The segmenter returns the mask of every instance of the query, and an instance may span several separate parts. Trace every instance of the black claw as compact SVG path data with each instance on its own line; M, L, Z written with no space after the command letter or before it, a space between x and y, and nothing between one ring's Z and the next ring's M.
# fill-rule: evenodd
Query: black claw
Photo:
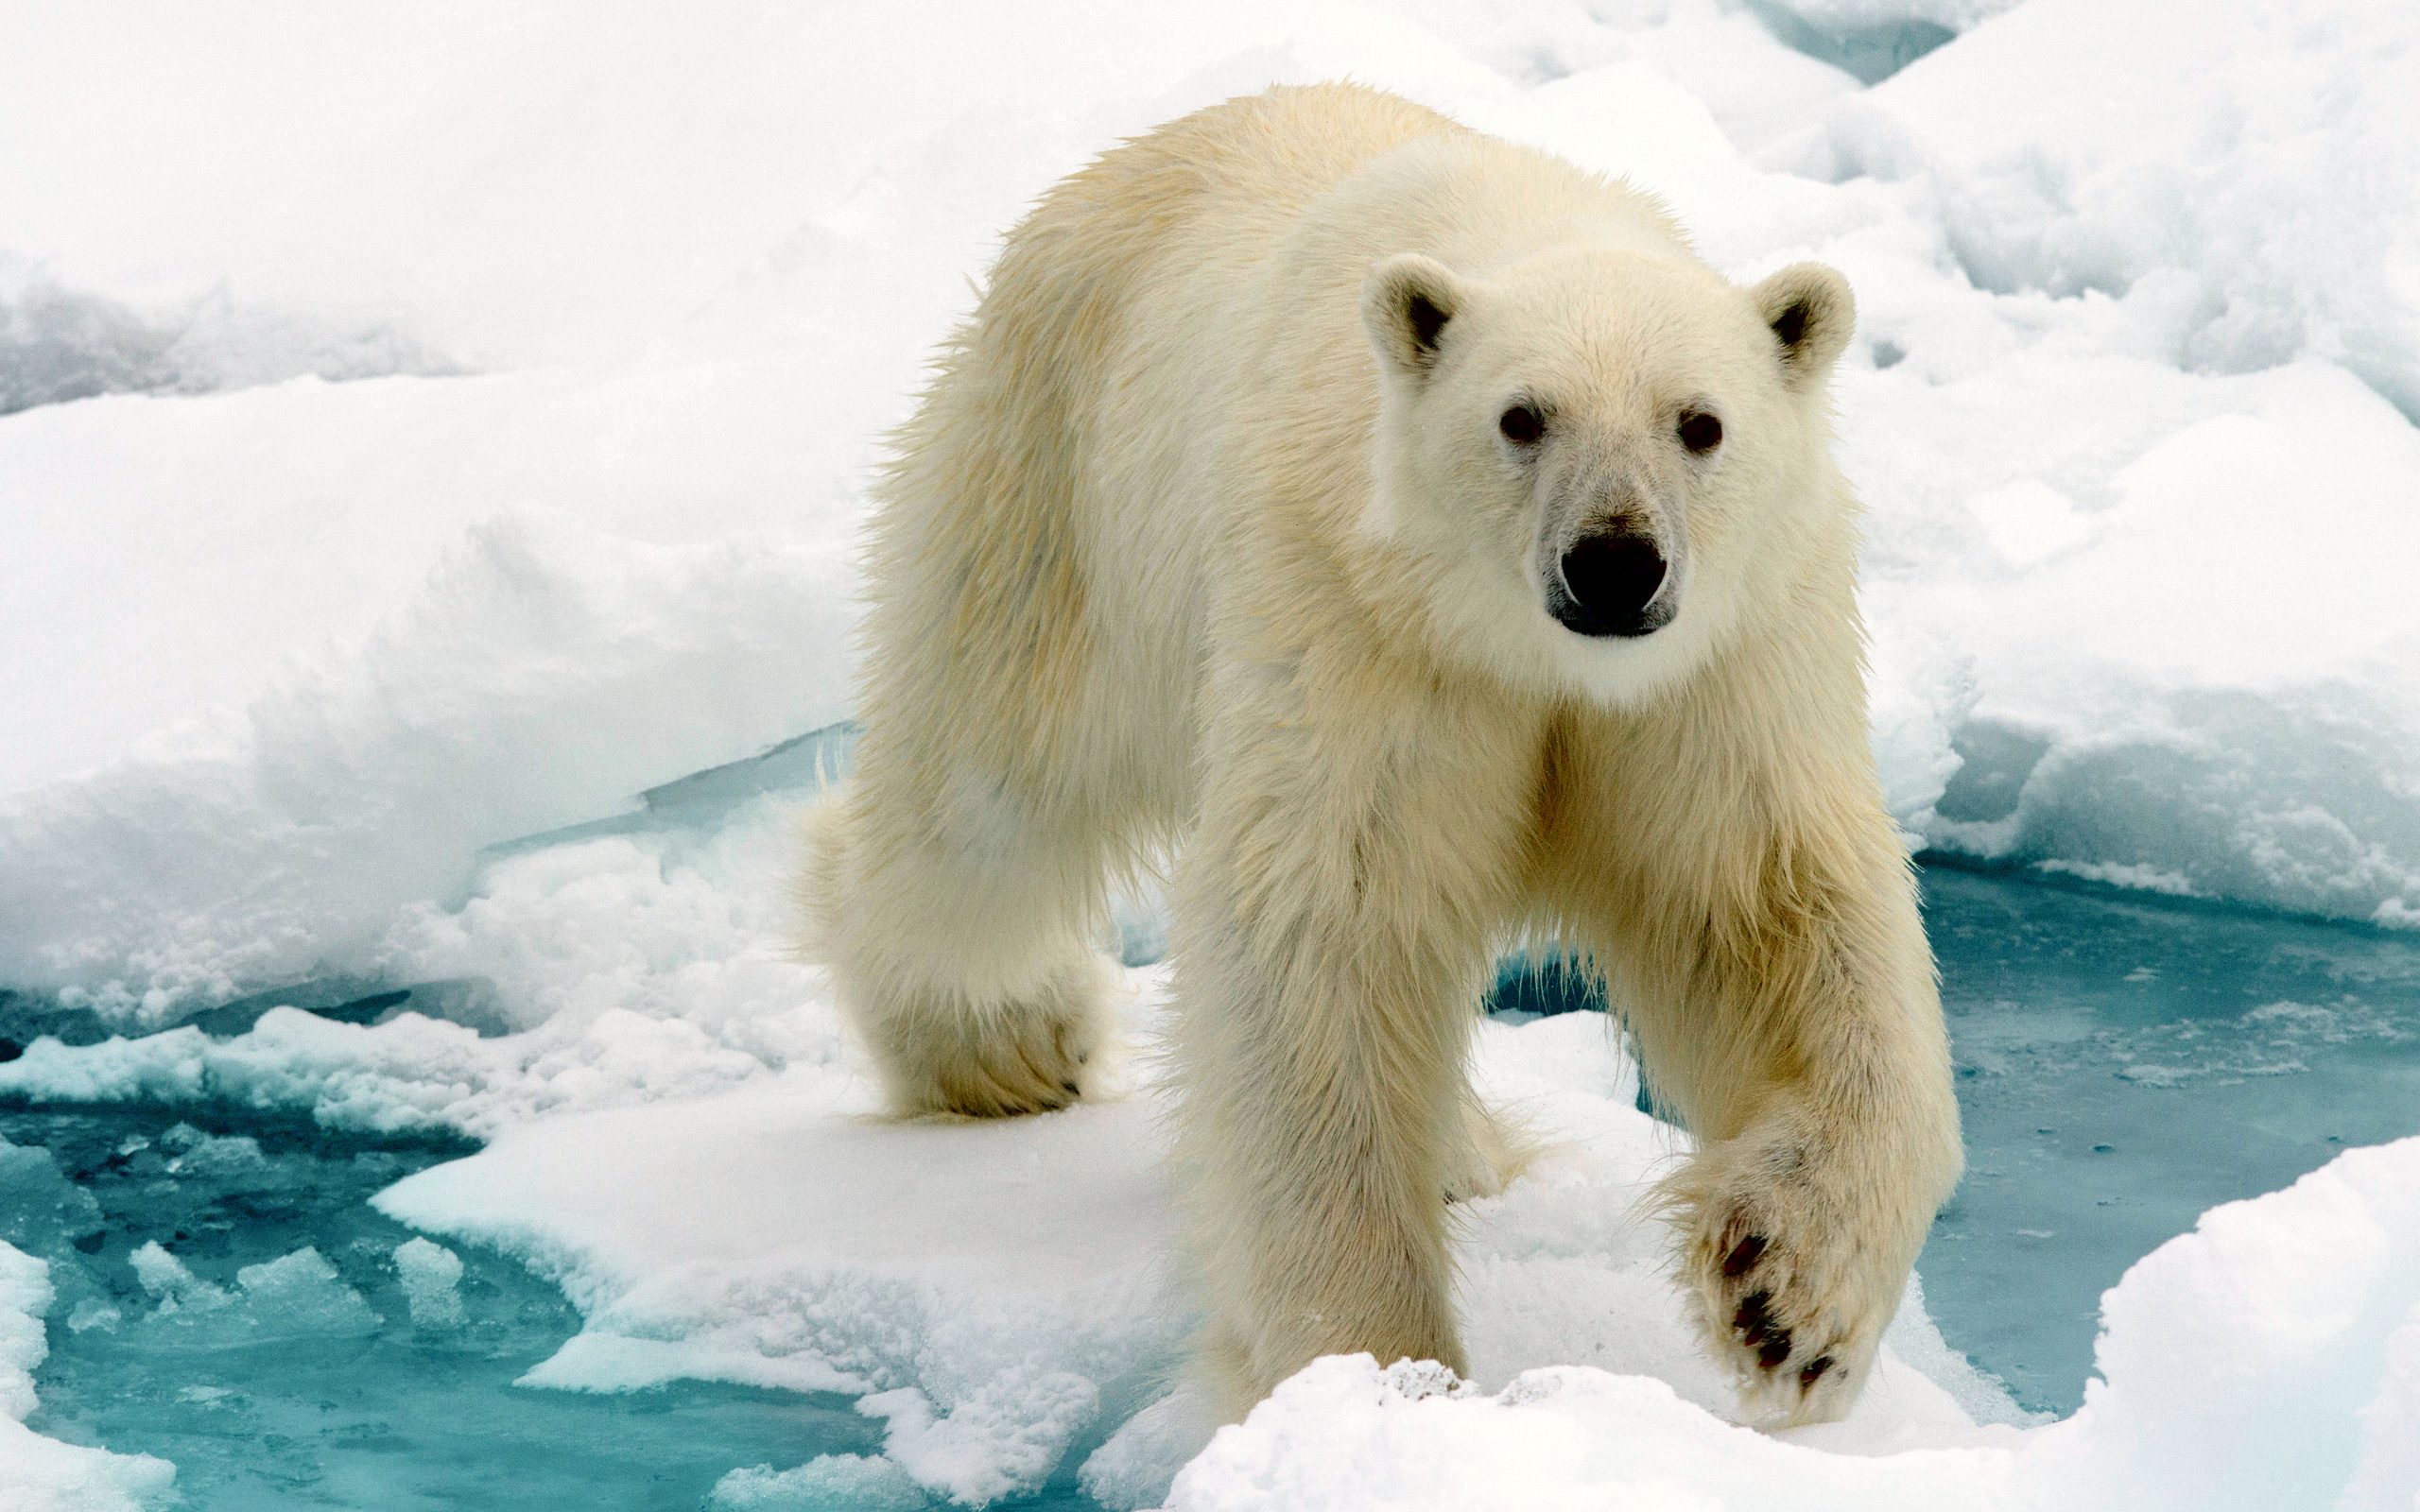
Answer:
M1823 1355L1808 1363L1800 1372L1799 1379L1802 1388L1811 1388L1816 1383L1835 1363L1829 1355Z
M1784 1363L1789 1355L1791 1348L1791 1332L1785 1328L1774 1332L1758 1352L1758 1362L1763 1368L1772 1369Z
M1080 1091L1079 1084L1073 1081L1064 1081L1061 1084L1063 1090L1071 1097L1079 1096Z
M1769 1243L1764 1235L1752 1233L1742 1238L1724 1260L1721 1270L1725 1279L1737 1279L1754 1266Z
M1768 1312L1771 1297L1770 1291L1757 1291L1743 1299L1734 1316L1733 1328L1742 1331L1746 1344L1753 1346L1761 1342L1772 1332L1772 1325Z

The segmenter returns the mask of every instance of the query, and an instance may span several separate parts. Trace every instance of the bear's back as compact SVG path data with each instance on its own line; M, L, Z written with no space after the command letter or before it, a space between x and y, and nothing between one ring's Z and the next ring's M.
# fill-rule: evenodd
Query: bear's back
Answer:
M1341 182L1378 156L1426 136L1469 134L1445 116L1395 95L1354 84L1282 86L1203 109L1124 144L1055 186L1010 236L994 283L1028 272L1023 263L1047 259L1059 278L1080 267L1085 284L1120 283L1119 273L1147 266L1182 240L1184 261L1198 261L1211 250L1200 241L1205 230L1236 261L1253 262L1311 198Z

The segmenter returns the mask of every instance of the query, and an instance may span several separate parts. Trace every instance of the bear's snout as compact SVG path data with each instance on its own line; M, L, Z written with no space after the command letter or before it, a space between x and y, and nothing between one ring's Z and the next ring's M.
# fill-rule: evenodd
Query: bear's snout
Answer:
M1586 536L1574 542L1561 557L1557 576L1547 584L1547 610L1558 623L1575 633L1591 637L1641 637L1661 628L1671 620L1675 597L1662 593L1668 576L1667 558L1654 538L1643 533L1621 531Z

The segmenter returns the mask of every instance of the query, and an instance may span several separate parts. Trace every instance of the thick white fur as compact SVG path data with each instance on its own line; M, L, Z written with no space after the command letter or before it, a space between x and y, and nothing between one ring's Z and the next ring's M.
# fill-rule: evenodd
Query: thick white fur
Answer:
M1652 200L1377 92L1332 85L1229 101L1123 146L1056 187L1015 232L897 449L873 532L863 736L855 781L816 816L806 886L818 943L902 1113L1010 1114L1080 1096L1109 1032L1096 939L1108 881L1160 847L1186 842L1174 884L1180 1124L1213 1312L1202 1352L1233 1416L1316 1355L1360 1350L1463 1364L1449 1303L1446 1198L1476 1184L1464 1061L1474 1005L1494 951L1518 931L1548 932L1613 977L1657 1092L1685 1117L1700 1151L1668 1184L1679 1275L1761 1421L1836 1418L1853 1399L1930 1218L1962 1164L1943 1024L1907 865L1879 797L1866 736L1852 497L1829 462L1826 374L1853 322L1839 276L1804 265L1743 291L1704 268ZM1673 622L1645 638L1585 639L1549 619L1540 597L1557 530L1616 513L1659 532L1683 597ZM1525 451L1496 422L1514 399L1547 411L1547 439ZM1676 442L1676 416L1715 411L1725 438L1704 456ZM1446 319L1424 347L1410 295Z

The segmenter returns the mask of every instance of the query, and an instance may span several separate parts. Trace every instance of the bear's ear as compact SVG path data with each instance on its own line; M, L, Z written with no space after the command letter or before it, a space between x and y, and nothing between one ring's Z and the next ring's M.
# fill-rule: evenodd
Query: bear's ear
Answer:
M1827 266L1803 262L1781 269L1755 286L1751 296L1773 336L1786 377L1793 386L1812 381L1825 375L1851 337L1855 322L1855 300L1843 277Z
M1424 376L1435 363L1445 330L1463 303L1462 286L1451 270L1430 258L1410 252L1389 257L1375 264L1364 282L1359 311L1368 335L1384 367L1410 376Z

